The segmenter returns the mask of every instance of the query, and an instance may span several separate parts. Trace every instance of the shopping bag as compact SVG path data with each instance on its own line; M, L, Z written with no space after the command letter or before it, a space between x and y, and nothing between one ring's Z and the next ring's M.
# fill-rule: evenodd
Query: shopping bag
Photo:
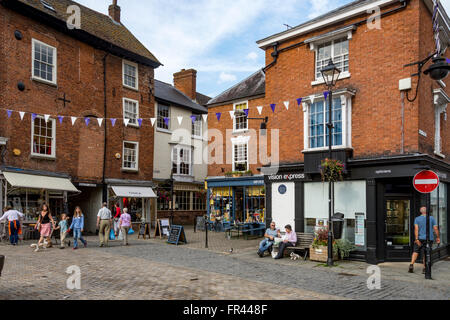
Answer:
M123 241L122 240L124 239L122 231L122 229L120 229L119 234L117 238L117 240Z
M109 240L115 240L115 236L114 231L115 230L111 229L109 237Z
M131 227L128 232L128 235L133 235L135 233L133 229Z

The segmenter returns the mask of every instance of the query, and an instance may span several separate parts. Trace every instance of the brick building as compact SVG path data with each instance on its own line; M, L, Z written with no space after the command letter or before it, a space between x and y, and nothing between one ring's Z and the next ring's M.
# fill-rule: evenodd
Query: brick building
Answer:
M341 160L346 166L345 180L335 184L334 212L345 214L343 237L357 246L351 257L374 263L385 261L401 261L409 259L414 239L413 224L421 206L427 199L412 188L412 178L423 168L431 168L439 174L441 182L439 189L431 195L432 214L439 223L442 245L433 251L434 258L445 257L449 251L448 197L450 141L450 129L447 121L446 108L450 99L446 92L448 80L436 82L426 76L422 76L416 99L412 102L418 82L416 77L411 75L417 72L417 66L403 67L409 63L422 60L436 51L432 24L433 2L426 0L402 1L378 0L358 0L293 28L258 41L258 46L266 52L265 87L259 96L245 95L221 99L227 92L215 98L218 103L209 105L210 119L214 119L217 112L224 114L221 122L210 120L209 128L231 129L234 123L225 115L243 103L248 110L248 117L269 117L267 139L274 167L276 147L271 141L275 131L279 131L279 168L277 173L265 174L266 222L275 221L282 227L289 223L299 232L313 232L317 226L328 224L328 185L321 180L320 164L328 155L327 131L326 126L328 110L324 92L328 92L320 71L332 59L341 71L340 77L333 89L333 158ZM232 134L227 140L239 141L257 151L262 137L249 135L246 130ZM436 14L441 28L440 42L443 49L447 49L450 19L441 7ZM225 179L222 172L232 169L229 161L227 166L215 164L209 166L209 181ZM251 151L240 155L243 167L260 168L268 164L250 158ZM259 121L249 121L248 128L258 131ZM378 7L380 28L376 27L374 16ZM260 115L256 106L264 107ZM248 80L236 86L245 86ZM241 91L253 91L251 87ZM270 108L275 104L275 112Z
M33 220L42 202L49 203L53 214L57 215L65 211L73 212L74 206L80 205L87 218L87 231L95 232L96 213L101 206L102 201L119 202L130 209L134 219L149 217L151 203L147 199L153 196L153 146L154 132L149 120L154 114L154 69L162 64L136 39L120 21L121 9L115 0L109 8L109 17L69 0L1 0L0 5L0 116L0 134L2 138L1 179L1 207L10 204L26 213L28 219ZM67 22L69 15L80 10L80 28L72 28ZM140 119L145 119L141 126Z

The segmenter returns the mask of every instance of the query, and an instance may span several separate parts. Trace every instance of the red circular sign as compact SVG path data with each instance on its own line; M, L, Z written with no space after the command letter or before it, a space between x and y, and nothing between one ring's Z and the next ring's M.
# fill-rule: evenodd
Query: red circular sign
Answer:
M435 172L427 170L423 171L422 171L415 176L413 182L414 187L418 192L426 194L430 193L437 189L439 185L440 181L438 176Z

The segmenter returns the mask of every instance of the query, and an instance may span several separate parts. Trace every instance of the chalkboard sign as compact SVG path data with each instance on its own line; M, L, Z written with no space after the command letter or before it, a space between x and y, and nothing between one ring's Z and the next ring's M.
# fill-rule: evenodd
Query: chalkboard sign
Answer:
M196 218L196 230L203 231L205 231L205 220L203 216L200 216Z
M138 240L141 236L142 236L145 240L147 235L149 240L150 238L150 224L148 223L141 223L139 230Z
M170 223L169 219L157 219L157 222L155 230L155 237L159 236L161 240L163 236L169 236L170 228Z
M171 227L169 237L167 242L170 244L174 244L177 245L181 242L185 244L187 244L187 242L183 226L175 226L175 225Z

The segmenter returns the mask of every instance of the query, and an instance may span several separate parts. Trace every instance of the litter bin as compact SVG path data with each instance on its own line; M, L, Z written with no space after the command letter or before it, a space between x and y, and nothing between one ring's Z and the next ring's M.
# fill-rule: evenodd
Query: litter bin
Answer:
M332 218L333 225L333 229L334 239L340 239L342 238L344 223L344 214L340 213L335 213Z

